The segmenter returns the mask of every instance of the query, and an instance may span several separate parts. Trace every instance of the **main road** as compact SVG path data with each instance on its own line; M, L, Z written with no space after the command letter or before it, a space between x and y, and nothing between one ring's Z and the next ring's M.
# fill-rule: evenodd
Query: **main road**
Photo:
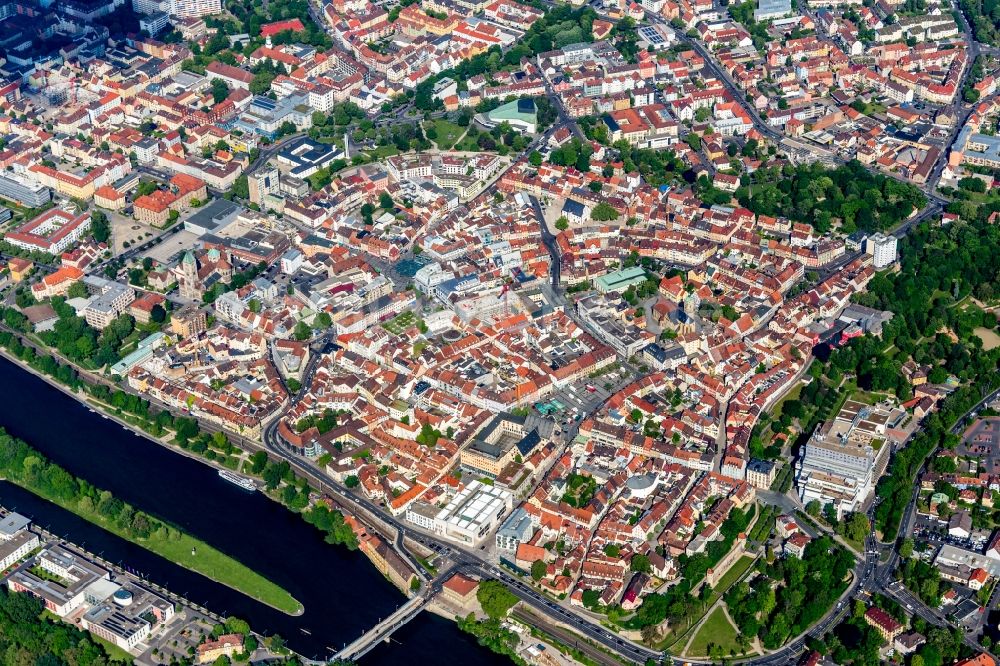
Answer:
M357 511L378 516L380 521L397 530L397 543L401 545L404 539L409 539L434 550L447 550L456 570L483 578L491 578L503 581L521 601L553 621L570 628L591 641L601 645L635 663L642 663L649 659L659 662L663 657L662 653L634 642L590 621L559 602L541 594L507 571L487 560L476 551L465 549L395 519L374 503L336 483L310 461L296 455L283 446L277 433L277 418L264 429L264 441L266 448L275 455L286 460L320 489L338 500L342 506L352 507ZM837 623L846 609L846 599L870 582L876 571L867 558L858 561L852 576L852 582L836 604L825 617L808 631L772 653L731 661L756 666L777 666L790 663L806 649L805 642L808 636L820 637ZM687 658L670 658L670 663L680 666L685 663L707 665L712 661ZM435 579L434 584L439 584L441 580Z

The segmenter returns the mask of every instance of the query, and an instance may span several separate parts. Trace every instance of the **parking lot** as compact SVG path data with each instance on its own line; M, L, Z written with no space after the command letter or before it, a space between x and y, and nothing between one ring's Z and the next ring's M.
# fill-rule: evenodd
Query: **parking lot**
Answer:
M162 627L157 630L146 642L148 648L136 661L140 664L164 664L182 662L190 659L194 649L212 630L214 622L203 615L191 609L182 607L174 617Z
M563 424L578 423L604 403L612 394L613 389L624 380L625 372L620 369L596 378L584 378L558 390L534 406L536 411ZM612 385L612 390L605 388L608 383Z
M948 535L948 522L923 515L919 515L914 526L914 537L936 545L948 544L953 546L978 551L984 548L989 538L989 530L975 530L969 538L958 536Z
M175 259L184 251L197 246L197 242L198 236L191 232L183 230L169 236L162 242L150 249L144 256L149 256L159 263L164 264L168 264Z

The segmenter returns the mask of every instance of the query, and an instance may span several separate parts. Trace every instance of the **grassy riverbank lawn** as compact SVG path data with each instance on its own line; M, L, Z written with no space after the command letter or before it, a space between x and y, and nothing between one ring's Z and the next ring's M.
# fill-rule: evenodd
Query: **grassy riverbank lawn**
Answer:
M137 544L177 564L230 587L288 614L296 614L302 611L302 605L285 590L224 553L193 537L170 527L168 536L155 533L148 538L136 538L110 520L98 513L96 509L80 506L81 502L66 501L43 492L19 479L8 479L21 487L54 503L120 537Z
M38 478L8 468L5 479L28 491L60 506L118 536L141 546L179 565L201 574L288 614L300 614L303 606L285 590L232 558L201 541L172 527L152 532L148 538L137 537L122 527L114 520L98 512L93 499L87 496L71 498L58 495L47 486L41 486L31 481ZM58 384L21 360L4 353L5 357L79 400L80 398L73 389ZM27 446L35 465L59 467L48 461L42 462L39 453ZM0 446L16 441L0 428ZM71 476L60 468L60 473Z
M135 538L95 511L84 511L76 504L60 502L57 498L45 497L51 501L110 532L139 545L185 568L199 573L288 614L299 614L302 610L302 605L282 587L270 581L240 562L200 540L175 528L171 528L169 536L158 538L156 533L146 539ZM27 490L39 494L33 488L22 486Z
M230 587L288 614L299 614L302 610L302 605L280 586L268 580L256 572L206 543L172 527L168 537L158 537L156 533L145 539L136 538L94 510L85 511L77 503L63 502L53 496L44 498L107 530L181 566ZM38 495L39 491L24 484L17 483L25 489Z

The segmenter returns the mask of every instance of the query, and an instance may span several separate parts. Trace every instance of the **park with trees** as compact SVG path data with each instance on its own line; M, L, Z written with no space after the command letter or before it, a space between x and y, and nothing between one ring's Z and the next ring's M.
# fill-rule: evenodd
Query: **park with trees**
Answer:
M834 221L840 221L840 233L849 234L859 230L870 232L888 230L902 222L912 213L926 206L926 198L920 190L914 186L865 168L861 163L853 160L832 170L818 163L800 165L762 168L749 175L745 175L734 196L739 203L758 215L783 216L795 221L810 224L817 232L826 233L832 229Z
M123 663L90 635L74 625L62 622L45 611L43 599L28 593L15 593L3 586L0 590L0 650L5 664L34 664L44 666L60 666L64 664L76 666L104 666Z
M459 629L476 637L479 644L498 654L507 656L516 664L524 664L524 660L516 653L520 640L517 634L500 624L519 599L501 582L496 580L484 580L479 583L476 593L477 600L487 618L479 622L472 613L465 617L455 617Z

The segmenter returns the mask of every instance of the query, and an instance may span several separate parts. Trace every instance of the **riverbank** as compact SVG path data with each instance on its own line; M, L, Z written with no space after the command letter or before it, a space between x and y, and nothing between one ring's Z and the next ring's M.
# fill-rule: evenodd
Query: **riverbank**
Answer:
M61 507L105 530L224 585L228 586L280 611L293 615L302 614L304 607L285 590L227 555L173 526L160 522L116 498L110 493L73 476L57 465L48 461L27 443L12 437L0 428L0 442L2 470L6 480L37 496Z
M61 376L51 376L42 368L37 367L26 359L18 358L13 350L0 347L0 355L10 361L13 366L17 366L15 372L22 370L28 370L33 377L42 380L46 386L56 389L76 404L85 408L93 418L103 418L110 428L112 423L117 427L121 426L121 433L127 433L128 437L137 436L148 442L158 444L160 449L169 451L167 455L179 453L183 454L180 458L197 462L203 463L205 468L215 471L223 469L232 469L232 466L224 466L220 462L211 460L177 443L172 432L150 432L148 426L157 420L152 416L144 417L136 415L129 409L123 409L115 406L104 400L97 400L89 387L95 383L102 386L108 386L107 382L89 372L82 371L64 359L56 357L59 364L76 369L78 374L75 381L79 381L81 385L77 388L63 384ZM475 654L476 660L480 663L488 663L496 660L501 663L510 663L506 658L491 652L481 652L476 646L476 640L469 634L460 631L454 617L440 616L442 621L421 620L420 625L428 624L434 627L434 631L438 636L447 635L449 641L458 641L463 644L465 650L472 650ZM324 534L324 529L300 510L292 509L280 498L271 493L261 493L262 496L271 502L281 505L281 509L287 511L289 516L299 514L298 521L305 517L305 522L318 529L320 534ZM430 655L436 655L438 646L428 638L414 634L409 637L408 641L419 643L418 650ZM71 506L67 506L52 502L57 506L68 510L75 515L104 530L104 525L99 521L88 520L89 516L83 516ZM110 529L111 534L124 537L131 542L145 548L150 552L160 554L153 549L146 548L146 544ZM368 610L384 616L385 611L377 610L377 604L371 608L366 608L364 613L356 613L358 609L354 609L357 617L351 619L365 622L360 616L366 615ZM309 621L310 631L300 630L306 638L317 636L315 618ZM252 469L248 465L241 470L236 470L261 479L261 474ZM259 445L248 443L249 447L243 447L247 452L262 451L266 453L265 449ZM365 568L378 569L378 565L369 556L365 558ZM383 574L380 578L391 584L395 589L408 592ZM348 624L345 617L337 620L342 627ZM221 582L228 588L236 591L240 591L238 587ZM194 570L186 564L177 559L176 564L182 564L187 570ZM377 663L381 654L366 660ZM304 648L304 655L313 654L309 648ZM164 554L167 559L174 559L174 555ZM390 663L395 663L394 659L386 656ZM272 608L276 608L275 604L265 603ZM237 611L242 616L251 614ZM100 479L102 475L95 475L94 479ZM317 603L311 603L309 607L316 607ZM115 488L118 483L113 483L110 487ZM166 429L173 431L172 427L168 425ZM257 600L255 595L246 595ZM262 628L266 628L268 624L261 624ZM90 473L84 472L85 476L90 477ZM248 538L252 538L252 532L248 534ZM327 543L334 543L328 538ZM302 641L296 639L295 644ZM384 652L381 648L376 652ZM40 349L39 353L46 353ZM324 645L332 641L327 640ZM209 601L204 603L209 606ZM49 354L53 350L47 350ZM395 648L391 652L396 653ZM303 635L297 638L302 639Z
M329 543L344 545L350 550L358 548L357 540L349 529L327 529L313 521L305 510L311 502L308 480L297 476L286 461L273 462L265 446L224 430L203 430L204 424L195 418L177 416L165 405L154 405L151 401L69 361L48 348L38 349L36 341L27 339L20 333L8 330L0 322L0 337L7 336L13 343L36 354L46 354L55 366L55 372L47 373L19 355L8 341L0 343L0 355L93 412L97 409L101 416L108 418L134 434L218 471L235 471L264 481L264 495L327 534ZM110 402L120 395L127 400L135 399L145 404L133 409L118 407ZM273 466L278 468L278 483L273 486L265 482ZM74 373L71 378L64 381L60 375L62 368ZM242 448L229 440L234 436L246 443ZM101 399L98 389L106 389L108 399ZM333 512L343 518L344 512L341 507ZM155 416L149 416L149 407L157 409ZM298 490L290 496L287 491L289 486ZM265 456L259 461L249 464L258 455ZM231 457L232 451L237 451L240 455ZM173 431L172 439L166 435ZM221 435L221 443L215 439Z
M119 523L100 513L93 500L84 502L90 496L67 497L33 479L30 468L24 476L7 471L7 480L36 495L65 509L115 535L128 540L155 553L289 615L300 615L304 610L303 605L282 588L219 550L171 525L163 525L165 533L151 534L145 538L138 537ZM0 348L0 355L81 403L85 404L76 392L48 377L12 355L6 349ZM108 414L116 422L140 436L149 436L113 414ZM89 488L100 495L104 491L91 487L86 480L76 479L79 488ZM59 470L52 475L73 478L57 465L49 465ZM135 514L135 508L122 502L122 510ZM0 429L0 443L9 436ZM31 448L33 455L41 461L41 455Z

